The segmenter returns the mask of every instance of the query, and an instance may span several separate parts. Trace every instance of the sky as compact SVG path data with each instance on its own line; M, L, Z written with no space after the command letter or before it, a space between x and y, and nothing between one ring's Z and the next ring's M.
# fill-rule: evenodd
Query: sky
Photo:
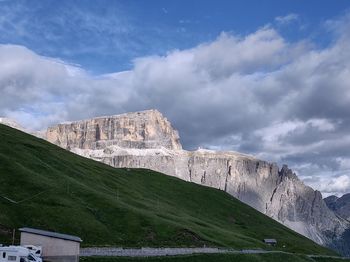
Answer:
M192 150L199 147L218 150L233 150L254 155L265 160L289 165L305 183L322 192L324 196L350 192L350 2L346 0L282 0L209 1L203 0L152 0L148 1L134 0L124 1L102 0L43 0L39 1L0 0L0 115L14 119L29 129L40 130L60 122L148 109L157 109L165 115L179 132L184 149Z

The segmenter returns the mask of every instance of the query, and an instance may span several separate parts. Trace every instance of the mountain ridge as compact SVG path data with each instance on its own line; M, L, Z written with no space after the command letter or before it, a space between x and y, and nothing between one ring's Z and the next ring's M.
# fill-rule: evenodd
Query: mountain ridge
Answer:
M328 208L324 202L320 193L307 186L286 166L280 168L275 164L236 152L219 152L208 150L187 151L182 149L178 132L172 128L171 124L157 109L144 111L112 116L113 121L107 117L100 117L58 125L48 128L46 140L78 154L105 163L114 167L145 168L153 170L191 182L223 190L259 211L267 215L321 244L342 250L343 254L350 254L348 245L342 242L342 236L349 226L349 222L341 218ZM148 124L152 125L149 129L158 131L145 136ZM116 133L119 141L114 140ZM127 120L130 115L132 121ZM54 136L49 134L55 132Z
M318 245L234 198L228 194L219 190L190 183L149 170L141 169L119 169L73 154L46 141L5 126L0 125L0 195L7 198L0 198L0 243L11 243L12 229L25 226L77 235L83 239L83 246L162 247L190 247L215 246L242 249L260 248L270 250L281 250L307 254L335 254L331 251ZM262 238L273 237L278 239L277 247L270 247L262 242Z

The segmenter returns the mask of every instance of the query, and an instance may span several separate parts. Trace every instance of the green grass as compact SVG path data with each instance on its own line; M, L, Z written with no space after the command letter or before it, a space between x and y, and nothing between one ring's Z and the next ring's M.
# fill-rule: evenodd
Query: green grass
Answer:
M263 238L275 238L279 241L276 249L293 252L320 254L335 254L331 251L320 246L246 205L222 191L190 183L149 170L137 169L116 169L95 161L77 156L45 141L5 126L0 126L0 243L10 243L12 229L25 226L61 232L80 236L84 240L83 246L121 246L128 247L151 246L157 247L168 246L214 246L231 247L239 249L252 248L270 248L261 242ZM17 201L13 203L2 197Z
M349 262L350 260L350 258L345 259L344 257L344 259L340 258L313 258L314 261L319 262Z
M350 260L346 260L329 258L310 258L304 255L290 254L284 254L275 253L271 254L206 254L186 256L163 257L143 258L105 257L86 257L80 258L80 262L282 262L280 261L287 262L341 262L339 261L345 262Z
M300 255L284 254L234 254L236 255L228 254L202 254L200 255L183 256L165 257L143 258L136 258L98 257L80 258L80 262L237 262L282 262L315 262L305 256Z

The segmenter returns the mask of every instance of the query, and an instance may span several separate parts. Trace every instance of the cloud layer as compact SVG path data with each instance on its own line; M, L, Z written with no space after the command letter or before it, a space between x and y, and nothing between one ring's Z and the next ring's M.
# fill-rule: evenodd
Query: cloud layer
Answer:
M93 77L77 65L72 65L60 60L41 56L22 46L0 45L0 114L18 120L25 126L39 129L58 122L153 108L157 108L167 116L179 131L185 148L192 149L198 146L219 149L243 151L271 161L289 164L310 184L328 194L350 192L350 118L350 66L349 24L347 16L340 21L329 21L328 25L334 36L334 43L321 50L308 41L288 42L273 27L265 27L245 36L223 33L214 41L186 50L173 50L165 56L153 56L136 59L132 70Z

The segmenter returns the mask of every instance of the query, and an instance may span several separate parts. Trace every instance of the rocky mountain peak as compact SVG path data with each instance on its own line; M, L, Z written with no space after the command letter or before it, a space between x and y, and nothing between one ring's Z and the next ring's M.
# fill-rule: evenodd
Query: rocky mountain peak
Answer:
M332 196L329 196L325 198L324 199L324 200L328 207L332 210L334 210L335 205L336 201L340 198L334 195L330 195Z
M340 198L334 195L330 195L332 196L329 196L324 199L326 203L333 203Z
M278 173L281 178L281 180L285 179L285 178L293 180L293 179L295 180L299 180L299 179L296 174L292 171L293 170L289 168L288 165L286 165L284 164L281 169Z
M125 148L135 148L139 149L164 148L174 150L181 150L182 148L178 133L171 125L169 121L156 109L110 116L95 117L91 119L64 123L54 126L48 128L46 135L48 141L67 149L73 148L88 149L102 149L113 145Z

